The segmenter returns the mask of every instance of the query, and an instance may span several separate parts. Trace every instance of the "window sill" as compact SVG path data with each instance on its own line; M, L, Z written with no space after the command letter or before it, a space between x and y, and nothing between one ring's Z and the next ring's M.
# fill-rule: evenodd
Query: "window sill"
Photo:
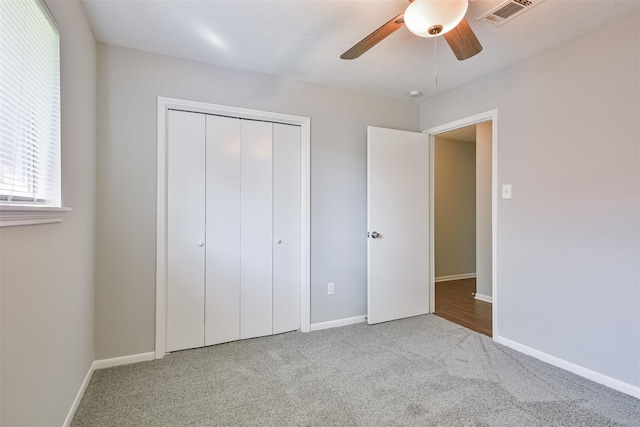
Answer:
M0 227L18 226L57 223L62 222L64 218L65 213L71 211L71 208L65 207L38 206L26 205L0 205Z

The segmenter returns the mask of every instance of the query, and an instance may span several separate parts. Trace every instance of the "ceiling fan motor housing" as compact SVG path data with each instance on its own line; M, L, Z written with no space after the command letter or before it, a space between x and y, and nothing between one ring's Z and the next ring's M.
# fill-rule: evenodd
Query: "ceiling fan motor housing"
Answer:
M404 14L404 20L407 27L411 32L421 37L432 37L444 34L456 27L464 17L468 8L468 0L414 0L407 8Z

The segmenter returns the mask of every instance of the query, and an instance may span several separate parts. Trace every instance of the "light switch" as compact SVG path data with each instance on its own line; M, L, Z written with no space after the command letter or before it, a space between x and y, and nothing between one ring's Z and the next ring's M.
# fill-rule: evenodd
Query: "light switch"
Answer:
M502 199L511 199L512 197L512 193L511 184L505 184L503 185L502 186Z

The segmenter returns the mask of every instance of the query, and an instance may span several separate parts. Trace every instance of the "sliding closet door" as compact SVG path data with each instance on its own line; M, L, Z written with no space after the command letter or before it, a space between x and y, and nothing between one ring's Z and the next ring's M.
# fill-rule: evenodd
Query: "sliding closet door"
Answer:
M272 123L242 120L241 125L241 245L240 339L244 339L272 334L272 212Z
M167 350L171 351L204 346L204 318L205 236L204 231L205 217L205 153L204 149L205 127L205 115L175 111L168 111L168 118L167 245Z
M240 152L241 120L217 116L207 116L206 121L206 299L205 322L205 345L210 345L240 339L240 238L241 222Z
M300 127L280 124L274 124L273 133L273 232L274 239L273 254L273 334L300 329L301 240L301 160Z

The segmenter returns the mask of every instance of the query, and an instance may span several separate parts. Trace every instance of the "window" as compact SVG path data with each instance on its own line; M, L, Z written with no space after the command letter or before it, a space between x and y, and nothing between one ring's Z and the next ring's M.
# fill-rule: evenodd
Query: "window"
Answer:
M1 0L0 5L0 221L0 226L59 221L51 220L51 213L61 209L60 162L60 70L59 35L55 24L44 5L38 0ZM19 217L30 217L26 222L15 223ZM36 220L45 211L46 222Z

